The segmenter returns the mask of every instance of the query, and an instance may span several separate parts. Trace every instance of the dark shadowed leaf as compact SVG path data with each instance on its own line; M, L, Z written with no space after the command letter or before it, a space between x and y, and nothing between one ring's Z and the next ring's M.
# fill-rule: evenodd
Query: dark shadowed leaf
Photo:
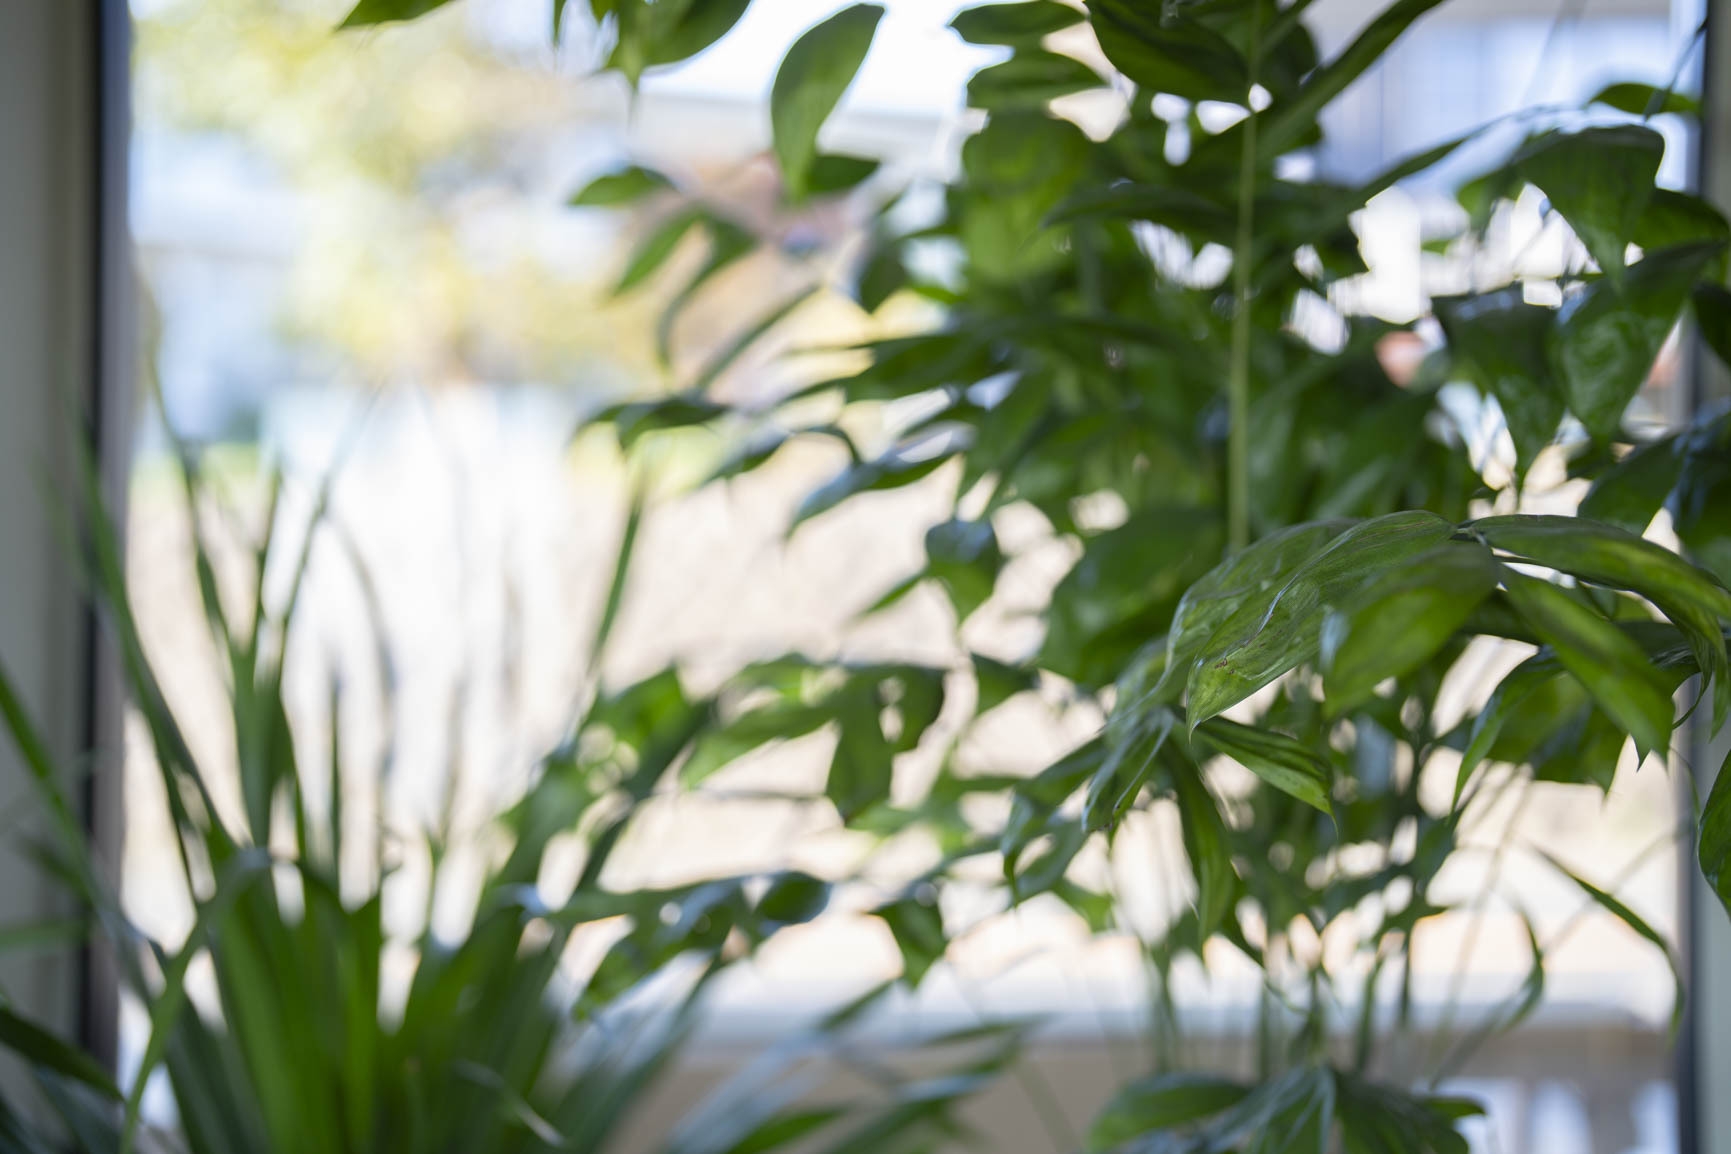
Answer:
M1473 297L1441 298L1432 303L1455 355L1476 373L1479 383L1500 405L1516 448L1518 465L1523 468L1553 439L1564 414L1565 402L1559 382L1554 378L1549 359L1549 337L1556 314L1554 310L1524 303L1519 287Z
M1512 163L1522 179L1540 188L1573 229L1596 262L1614 282L1621 282L1626 247L1635 239L1636 227L1652 195L1665 142L1657 131L1637 125L1598 126L1571 133L1556 131L1541 134L1525 144Z
M1613 525L1635 535L1643 534L1676 486L1683 463L1675 434L1638 447L1595 479L1579 510L1579 516Z
M1553 341L1553 355L1562 374L1570 408L1592 434L1610 442L1618 439L1624 410L1646 380L1663 344L1676 324L1699 275L1725 248L1719 241L1679 246L1653 253L1622 273L1621 289L1608 281L1597 281L1565 302Z

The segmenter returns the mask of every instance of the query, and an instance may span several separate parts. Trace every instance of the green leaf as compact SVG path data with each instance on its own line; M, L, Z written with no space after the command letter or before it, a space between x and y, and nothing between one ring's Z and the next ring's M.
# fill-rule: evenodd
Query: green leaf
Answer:
M1719 210L1701 197L1658 187L1654 192L1637 225L1633 241L1648 253L1675 246L1703 242L1722 242L1731 237L1731 224Z
M832 480L807 494L795 514L790 530L807 520L830 510L858 494L906 486L928 475L961 449L961 445L940 437L916 438L901 445L875 460L857 463Z
M120 1101L121 1095L108 1074L94 1058L34 1023L14 1013L4 1006L0 1006L0 1045L12 1051L37 1068L59 1074L90 1086L112 1101Z
M1731 672L1721 622L1731 618L1731 594L1714 576L1664 548L1615 527L1576 518L1545 516L1511 516L1480 519L1471 527L1494 548L1598 584L1631 591L1650 600L1683 631L1701 669L1713 677L1715 694L1715 729L1731 707Z
M338 27L350 28L374 25L389 22L414 20L446 5L451 0L359 0Z
M971 653L970 658L976 674L977 699L973 714L977 717L995 708L1017 694L1035 689L1039 683L1037 670L1011 665L978 653Z
M710 250L704 265L663 310L656 327L656 353L663 366L671 364L673 328L683 311L709 281L756 250L759 240L751 231L717 215L707 215L704 222L709 235ZM694 386L694 391L701 392L701 386Z
M1170 735L1179 723L1172 710L1158 706L1151 709L1131 708L1127 714L1115 715L1107 730L1107 755L1090 778L1082 813L1082 829L1092 832L1115 826L1135 801L1142 786L1154 772L1156 760Z
M840 194L856 188L876 173L882 165L878 160L839 154L820 154L813 159L808 173L806 195L814 197Z
M1721 285L1706 283L1695 286L1691 296L1701 337L1724 364L1731 365L1731 290Z
M1670 90L1662 90L1650 84L1631 82L1609 84L1587 101L1587 105L1600 104L1630 114L1645 117L1666 114L1674 114L1699 117L1701 109L1699 101L1687 95Z
M1499 573L1490 551L1476 544L1451 542L1380 572L1367 586L1326 617L1322 631L1320 655L1326 682L1328 710L1337 715L1368 697L1381 681L1416 670L1464 625L1475 609L1495 590Z
M1469 1144L1455 1126L1460 1118L1484 1113L1478 1105L1458 1099L1417 1096L1392 1086L1377 1085L1350 1074L1337 1072L1337 1109L1346 1154L1468 1154Z
M1247 63L1230 41L1199 21L1172 10L1128 0L1090 0L1087 6L1096 38L1109 61L1128 78L1150 92L1163 92L1193 100L1245 101L1251 83Z
M626 265L612 291L615 296L622 295L639 286L663 266L689 232L707 220L707 212L700 208L688 208L663 221L641 240L628 257Z
M929 573L942 584L955 609L958 623L963 622L991 596L1005 561L995 531L989 521L949 520L933 527L926 532L925 543Z
M1323 109L1378 61L1382 59L1391 45L1420 18L1443 0L1398 0L1381 11L1348 47L1327 64L1316 70L1291 99L1276 104L1260 115L1257 149L1260 158L1272 158L1292 149L1311 131Z
M1239 1103L1249 1092L1249 1087L1214 1075L1192 1072L1176 1072L1146 1077L1122 1087L1096 1116L1088 1133L1086 1149L1091 1152L1112 1151L1143 1135L1193 1123L1213 1116Z
M1175 613L1187 581L1200 575L1200 567L1219 554L1223 536L1218 514L1210 509L1156 507L1137 513L1121 526L1087 539L1082 556L1053 591L1046 614L1048 632L1040 652L1041 666L1082 682L1094 685L1115 676L1130 653L1165 629Z
M1169 686L1181 689L1197 655L1217 630L1250 599L1271 601L1293 572L1351 526L1348 521L1329 521L1292 526L1272 533L1216 566L1185 591L1175 611L1167 639L1167 656L1162 677L1152 693L1160 700Z
M893 295L909 284L910 276L902 255L901 244L893 238L879 236L874 238L863 257L853 283L853 298L867 314L874 313Z
M1621 630L1555 585L1505 569L1502 582L1513 605L1554 652L1564 667L1585 686L1602 709L1635 739L1640 754L1668 750L1674 713L1670 690L1663 677L1651 666L1644 651Z
M1670 435L1636 448L1595 479L1579 510L1580 517L1612 525L1637 536L1644 533L1677 484L1683 461L1675 435Z
M1523 471L1539 451L1550 444L1564 415L1565 401L1550 364L1548 346L1555 310L1524 303L1519 287L1473 297L1439 298L1432 305L1456 356L1475 370L1480 384L1499 403L1516 449L1518 465Z
M1554 336L1554 356L1562 374L1571 409L1593 435L1609 442L1619 439L1622 418L1628 404L1647 379L1659 351L1676 324L1696 282L1709 263L1725 250L1721 242L1678 246L1650 254L1631 268L1621 270L1621 289L1607 281L1598 281L1564 302L1559 329Z
M1571 134L1553 130L1531 139L1512 161L1521 179L1542 189L1554 209L1566 219L1598 265L1616 285L1620 283L1625 263L1624 250L1635 238L1636 227L1654 191L1657 174L1664 151L1664 138L1652 129L1634 125L1591 127Z
M567 203L572 207L602 207L615 208L630 205L661 191L673 190L676 186L669 178L657 171L638 165L630 165L618 170L600 175L572 196Z
M1341 534L1300 566L1275 590L1246 597L1204 643L1188 677L1188 706L1191 728L1225 710L1317 654L1322 623L1328 611L1382 569L1429 550L1453 534L1452 524L1430 512L1414 511L1393 514L1363 522Z
M1238 888L1238 878L1233 868L1226 829L1215 800L1197 768L1186 759L1174 759L1172 776L1180 818L1184 847L1198 886L1196 905L1199 940L1205 942L1222 926L1231 912Z
M722 37L741 19L750 0L658 0L652 4L641 0L605 0L592 0L592 12L598 19L612 10L616 43L606 62L608 68L620 71L635 88L643 72L649 68L676 63L703 51Z
M1071 57L1041 49L1023 48L1005 62L987 67L976 73L967 86L968 103L971 107L988 111L1010 109L1042 109L1053 100L1078 92L1100 87L1105 83L1089 66Z
M1661 951L1673 975L1675 990L1671 1029L1674 1036L1681 1022L1686 1000L1686 995L1679 963L1668 942L1647 922L1617 897L1587 881L1550 854L1542 850L1534 850L1538 855L1570 880L1597 903L1638 935L1652 944Z
M922 885L909 895L870 911L889 926L903 958L903 980L910 986L917 986L933 964L943 957L947 947L941 914L928 885Z
M1697 837L1697 857L1704 877L1727 911L1731 913L1731 865L1731 756L1728 756L1716 775L1709 795L1702 809Z
M1020 2L987 4L965 9L956 15L949 26L963 41L978 45L997 45L1015 47L1039 43L1046 36L1077 24L1086 18L1083 12L1055 0L1020 0Z
M791 47L780 65L771 92L771 118L774 149L791 199L798 201L807 196L819 131L852 82L866 56L885 9L879 4L854 4L806 32Z
M863 674L852 677L835 696L832 705L839 727L838 741L826 784L826 793L845 822L889 797L893 776L893 764L896 748L884 732L881 720L886 706L878 679Z
M1684 465L1672 497L1672 525L1692 557L1724 582L1731 581L1731 419L1723 415L1689 430L1684 448Z
M1326 761L1293 737L1216 717L1196 725L1195 732L1208 746L1240 763L1275 788L1325 813L1332 814L1331 794L1332 770Z

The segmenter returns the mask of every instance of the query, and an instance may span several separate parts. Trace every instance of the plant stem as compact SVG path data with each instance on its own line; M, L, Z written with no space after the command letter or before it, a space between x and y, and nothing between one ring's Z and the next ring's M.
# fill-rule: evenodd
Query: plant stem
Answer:
M1251 263L1254 221L1257 116L1248 91L1239 169L1238 216L1234 255L1235 302L1228 383L1229 426L1228 431L1228 537L1230 551L1237 552L1249 544L1249 455L1248 448ZM1249 58L1251 86L1254 90L1260 52L1260 8L1252 5Z

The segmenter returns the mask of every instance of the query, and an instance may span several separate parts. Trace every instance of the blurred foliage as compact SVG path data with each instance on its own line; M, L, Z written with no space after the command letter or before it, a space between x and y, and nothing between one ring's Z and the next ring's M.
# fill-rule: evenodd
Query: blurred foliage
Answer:
M460 721L439 778L445 801L437 821L405 830L386 802L403 725L395 692L400 640L386 634L377 592L319 494L309 524L290 526L273 475L262 536L248 545L251 596L225 597L218 586L212 525L225 511L197 458L179 447L201 608L227 677L232 774L197 758L138 633L115 532L89 480L82 568L113 631L130 694L149 740L194 918L183 942L153 940L129 918L67 793L68 769L54 761L9 678L0 669L0 716L49 820L36 856L69 890L81 915L71 926L9 927L10 948L41 948L89 935L113 957L125 988L149 1014L142 1054L124 1092L91 1058L0 1003L0 1046L26 1065L61 1130L42 1129L0 1098L0 1149L27 1154L74 1148L94 1154L124 1154L140 1145L207 1154L240 1152L598 1151L615 1148L696 1026L700 997L713 980L783 929L812 921L828 907L835 884L799 871L700 877L675 886L619 888L607 867L626 827L713 729L717 702L692 695L670 670L616 690L593 685L565 740L538 760L520 796L476 829L453 818L463 741ZM1010 1021L920 1041L916 1075L873 1061L864 1093L809 1099L813 1071L852 1064L849 1039L889 986L801 1029L656 1134L662 1154L745 1154L778 1150L920 1150L965 1132L955 1107L1016 1055L1025 1028ZM345 688L332 671L322 727L290 717L283 677L306 568L315 541L342 551L357 567L386 725L381 749L352 750ZM592 668L606 645L636 536L628 529L592 649ZM176 1111L170 1131L142 1127L143 1097L159 1070ZM435 928L434 908L454 894L471 894L459 931ZM387 905L421 912L407 930Z
M137 22L137 118L145 130L231 141L242 169L253 165L260 188L284 188L272 226L294 241L284 320L294 337L329 347L364 378L438 384L450 381L560 380L600 356L631 368L646 369L654 300L597 308L597 275L548 250L565 226L549 194L561 136L615 113L548 68L547 50L488 39L481 24L454 10L392 35L331 36L343 6L324 0L169 0L144 7Z

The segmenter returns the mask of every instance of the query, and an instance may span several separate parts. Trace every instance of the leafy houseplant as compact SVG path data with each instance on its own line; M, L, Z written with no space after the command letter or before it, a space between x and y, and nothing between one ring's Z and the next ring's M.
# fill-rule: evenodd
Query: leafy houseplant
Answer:
M486 858L466 927L454 937L433 927L434 897L472 883L452 861L465 840L448 816L418 844L401 845L384 800L395 750L392 647L362 568L388 726L379 763L365 763L342 743L342 693L332 684L328 739L309 741L284 704L283 671L312 544L353 547L327 516L323 494L298 544L278 533L280 477L270 479L263 539L250 548L251 602L237 608L218 591L218 546L202 526L216 494L183 450L186 501L202 607L227 674L239 814L214 801L224 771L195 757L152 666L133 617L116 540L92 486L84 559L98 600L112 622L126 676L162 778L194 922L178 946L152 940L128 919L66 797L61 776L8 679L0 674L0 713L53 821L42 856L78 899L151 1023L139 1067L125 1096L88 1056L0 1005L0 1044L24 1060L77 1148L101 1154L137 1149L144 1089L160 1066L177 1113L175 1134L149 1133L154 1144L204 1154L245 1151L519 1151L611 1149L689 1033L699 996L709 981L783 927L810 921L829 903L831 884L798 871L705 878L672 888L613 888L603 874L623 829L670 769L711 725L712 702L688 696L673 671L592 698L563 744L541 760L524 794L492 823L505 845ZM956 1056L937 1079L884 1074L878 1100L794 1101L787 1075L837 1054L845 1032L872 1008L877 991L785 1045L779 1064L753 1070L694 1109L664 1141L666 1154L740 1154L820 1141L831 1150L897 1148L957 1130L953 1106L1015 1053L1021 1029L1011 1023L932 1042ZM420 925L407 934L386 915L386 901L416 854L429 866ZM33 1152L61 1149L61 1139L33 1128L19 1108L0 1099L0 1150ZM593 647L597 663L623 590L630 553L629 530ZM582 840L580 876L561 885L552 859L559 838ZM596 927L610 943L593 967L573 967L568 946ZM215 1005L194 1006L193 966L208 964ZM411 978L392 979L391 953L412 958ZM266 595L285 576L285 595Z
M1441 335L1412 381L1391 380L1377 352L1403 329L1326 304L1332 285L1364 271L1352 216L1380 191L1437 165L1472 138L1445 142L1357 186L1291 178L1281 159L1320 144L1322 112L1440 0L1397 0L1332 59L1321 60L1298 1L1025 1L968 8L952 24L963 40L1008 51L969 83L969 104L984 112L936 223L903 236L869 159L825 154L818 133L868 52L882 9L856 4L806 31L781 63L769 113L788 203L849 194L874 207L871 243L850 289L867 312L903 291L943 306L932 330L865 346L870 367L767 404L732 404L715 387L733 354L782 318L774 312L675 394L610 413L625 443L662 429L700 424L743 435L716 482L759 467L787 440L841 440L851 463L805 500L795 520L947 470L956 513L926 535L927 564L873 609L928 581L944 589L960 625L992 595L1006 562L993 517L1010 504L1035 510L1081 553L1044 608L1045 641L1023 664L973 659L979 714L1039 682L1063 684L1109 712L1099 735L1030 780L1008 782L950 759L922 804L890 806L893 747L874 715L889 700L875 674L846 680L830 697L739 709L724 734L728 755L830 724L839 734L827 792L843 820L867 831L935 831L948 856L922 883L946 884L963 858L997 857L1010 903L1050 892L1101 929L1113 920L1111 896L1083 889L1067 867L1090 838L1112 840L1131 809L1175 806L1197 891L1190 913L1145 943L1156 971L1220 938L1260 967L1268 984L1253 1084L1163 1070L1125 1090L1095 1125L1092 1145L1164 1149L1369 1149L1459 1149L1454 1103L1407 1094L1405 1085L1452 1072L1487 1034L1518 1023L1543 993L1543 944L1534 931L1531 977L1494 1019L1455 1039L1420 1069L1392 1069L1375 1013L1382 977L1411 970L1413 928L1445 910L1431 884L1491 803L1532 779L1605 789L1628 740L1642 757L1670 750L1684 685L1714 731L1731 711L1724 626L1731 612L1722 514L1726 424L1718 417L1652 444L1628 430L1624 415L1677 322L1691 308L1714 350L1727 353L1726 219L1702 199L1655 186L1664 141L1645 121L1690 107L1671 92L1618 84L1593 101L1618 122L1534 109L1521 147L1461 193L1470 247L1502 205L1532 186L1578 238L1580 256L1562 270L1514 269L1520 281L1432 304ZM587 6L626 77L690 56L721 37L747 6L737 0L616 0ZM708 232L712 255L680 300L751 248L742 226L703 206L678 210L631 258L632 284L653 272L685 234ZM1458 725L1438 705L1479 637L1530 647L1531 655ZM1511 447L1504 471L1469 453L1440 400L1441 384L1469 382L1501 416ZM946 946L943 914L918 888L881 908L916 982ZM1592 483L1579 517L1523 515L1530 466L1544 453ZM1706 799L1698 844L1706 876L1730 897L1731 785ZM583 189L573 203L620 206L666 195L671 179L633 166ZM1122 111L1101 140L1052 110L1054 99L1109 88ZM1359 972L1338 974L1301 947L1357 917ZM922 400L880 452L855 443L864 417L906 397ZM961 818L968 794L1009 796L1009 821L986 831ZM1706 570L1641 537L1661 509ZM1570 872L1587 896L1661 946L1664 940L1617 898ZM428 5L364 0L351 23L415 15ZM1080 513L1100 493L1122 504L1121 521L1102 529ZM1420 780L1452 773L1447 805L1421 798ZM950 257L935 279L910 254L937 246ZM1248 769L1256 784L1226 793L1225 761ZM1207 272L1207 246L1231 252L1228 279ZM1205 101L1239 108L1224 128L1198 113ZM1333 339L1299 322L1321 306ZM1356 986L1356 1022L1336 1008Z

